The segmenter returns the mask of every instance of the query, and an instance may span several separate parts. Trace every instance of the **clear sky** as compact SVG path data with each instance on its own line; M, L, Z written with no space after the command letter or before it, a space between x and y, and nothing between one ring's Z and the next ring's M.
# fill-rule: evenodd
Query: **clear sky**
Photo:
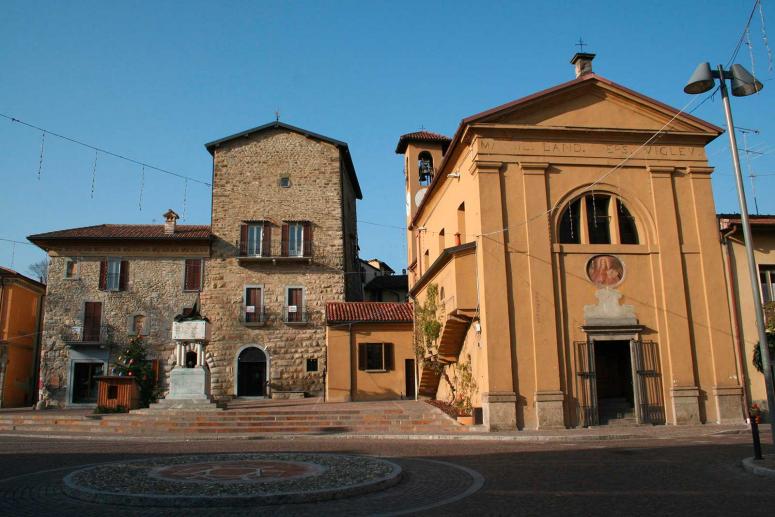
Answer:
M597 56L593 69L607 78L681 109L692 99L681 90L699 61L727 64L754 4L754 0L654 1L437 2L397 1L60 1L3 0L0 17L0 112L146 163L210 182L211 159L202 144L273 120L277 108L282 121L348 142L365 197L358 205L360 251L364 258L380 257L398 271L406 265L405 235L399 228L405 224L402 159L393 153L400 134L425 128L452 136L461 118L574 78L570 60L580 36ZM99 153L81 147L49 136L45 141L40 178L41 133L0 117L0 238L24 241L28 234L93 224L160 222L167 207L186 215L184 224L210 223L210 193L208 187L146 170L140 210L141 167ZM749 148L765 154L751 155L756 178L760 212L775 213L775 88L757 10L750 27L754 69L766 86L761 94L732 100L736 125L761 131L747 136ZM709 146L718 212L738 211L726 135ZM28 265L45 256L38 248L0 241L0 264L26 273ZM724 122L719 96L701 105L694 114L721 126ZM762 1L771 45L775 51L775 1ZM736 61L751 70L748 46L743 45Z

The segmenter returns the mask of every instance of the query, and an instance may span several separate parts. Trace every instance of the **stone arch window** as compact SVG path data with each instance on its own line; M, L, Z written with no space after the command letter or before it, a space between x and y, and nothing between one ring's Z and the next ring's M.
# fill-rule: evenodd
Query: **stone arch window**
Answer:
M420 186L428 186L431 182L433 178L433 159L430 153L426 151L419 152L418 160L419 180Z
M559 222L558 242L566 244L639 244L639 239L636 221L624 203L617 197L608 194L598 193L588 193L571 201L564 207Z

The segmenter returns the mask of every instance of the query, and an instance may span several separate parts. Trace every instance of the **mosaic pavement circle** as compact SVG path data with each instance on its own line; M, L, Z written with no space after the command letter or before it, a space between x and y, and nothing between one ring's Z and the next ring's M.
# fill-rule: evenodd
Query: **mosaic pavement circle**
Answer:
M398 464L380 458L350 455L315 453L255 453L247 454L196 455L156 458L101 464L74 471L64 478L64 492L71 497L90 502L138 506L162 506L187 507L298 503L337 499L383 490L401 482L402 469Z

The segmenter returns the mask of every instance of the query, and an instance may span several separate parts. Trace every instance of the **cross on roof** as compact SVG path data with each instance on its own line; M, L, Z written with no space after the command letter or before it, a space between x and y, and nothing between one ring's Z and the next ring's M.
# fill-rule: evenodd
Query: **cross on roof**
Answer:
M581 37L579 38L579 42L574 45L579 47L579 52L582 53L583 53L583 46L588 46L588 44L584 43Z

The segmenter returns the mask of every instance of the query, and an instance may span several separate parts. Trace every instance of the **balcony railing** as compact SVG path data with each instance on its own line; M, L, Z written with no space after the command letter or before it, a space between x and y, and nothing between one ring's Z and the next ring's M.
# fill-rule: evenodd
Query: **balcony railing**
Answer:
M283 322L291 324L301 324L308 323L310 314L304 308L296 306L285 306L283 309Z
M259 261L268 259L273 261L278 260L311 259L313 256L313 240L295 241L279 241L275 240L267 247L262 247L260 250L255 248L251 249L245 241L239 242L239 258L242 260L252 260Z
M64 342L70 344L87 344L96 345L109 344L113 342L113 331L112 327L108 325L92 326L85 327L81 325L71 325L63 327L61 335Z
M261 306L251 306L243 304L241 308L240 321L246 326L262 326L266 324L268 318L268 314L265 307Z

